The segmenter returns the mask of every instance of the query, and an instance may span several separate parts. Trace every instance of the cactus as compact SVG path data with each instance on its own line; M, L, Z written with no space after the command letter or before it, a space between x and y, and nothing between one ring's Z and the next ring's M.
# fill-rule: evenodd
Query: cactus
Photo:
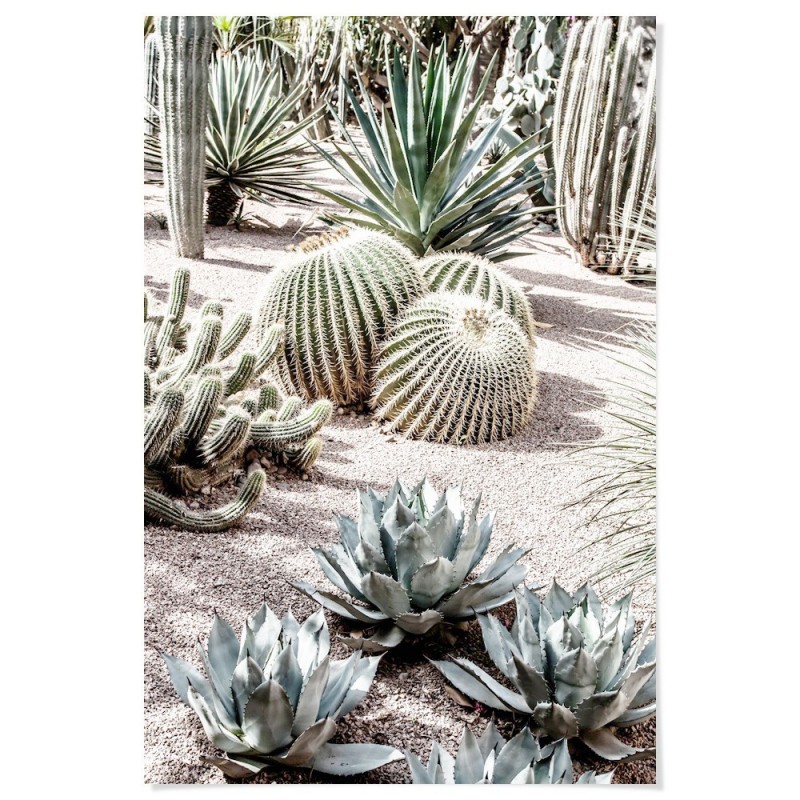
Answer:
M528 422L536 396L536 377L534 365L534 347L514 318L476 297L437 292L418 300L398 320L382 350L376 374L372 405L378 416L389 421L392 429L410 437L457 444L491 442L513 435Z
M327 397L341 405L353 404L368 398L371 387L371 372L379 345L388 325L406 303L422 293L426 287L412 253L389 236L376 232L343 230L332 236L317 237L304 245L298 259L275 272L269 283L260 309L259 326L262 337L273 323L283 320L286 330L285 356L278 360L279 377L287 391L295 391L308 399Z
M636 79L642 41L642 28L628 33L625 17L619 20L615 36L613 19L603 17L575 23L570 33L562 69L562 83L557 96L553 125L553 142L556 177L556 199L560 229L584 266L610 265L613 270L631 267L625 249L631 219L655 194L655 70L651 69L645 100L638 118L632 119L632 93ZM622 219L622 228L614 221Z
M467 253L448 253L430 256L422 260L419 265L431 291L436 292L441 291L461 293L479 297L493 306L504 311L517 321L532 342L535 337L535 323L523 287L500 268L484 258Z
M161 145L166 204L170 234L177 256L189 258L203 258L203 214L207 108L208 102L208 64L212 40L212 24L210 16L195 17L161 16L156 19L156 37L158 49L159 113L161 125Z
M146 36L144 40L144 73L145 123L144 130L146 135L153 135L157 130L158 98L158 57L156 37L153 33Z
M255 393L249 390L271 366L283 348L284 326L277 323L265 331L258 349L235 357L236 350L251 328L251 314L241 312L225 331L223 305L211 300L202 307L194 337L189 341L189 324L183 321L189 294L190 272L179 268L174 275L167 307L163 315L154 314L145 294L144 389L145 421L144 429L145 509L149 517L199 532L223 530L243 518L256 503L264 487L264 474L257 468L249 474L237 498L220 510L193 513L165 495L165 491L185 493L220 484L244 467L243 453L253 448L267 453L297 469L310 470L321 451L321 441L315 435L331 416L331 404L323 399L306 408L298 398L282 398L276 387L266 384Z

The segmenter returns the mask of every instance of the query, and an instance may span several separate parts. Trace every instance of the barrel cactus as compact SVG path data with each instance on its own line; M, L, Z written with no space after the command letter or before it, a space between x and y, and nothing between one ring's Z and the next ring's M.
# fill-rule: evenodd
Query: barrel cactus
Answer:
M240 640L228 623L216 614L206 650L197 642L207 678L183 659L163 654L173 686L181 699L195 711L209 740L226 755L203 758L233 779L255 775L271 764L283 767L301 767L332 775L350 775L362 773L402 758L403 754L392 747L374 744L331 744L339 720L360 703L370 690L381 656L364 657L356 651L347 659L335 661L329 658L330 639L322 608L300 624L289 612L280 621L265 603L245 624Z
M412 783L420 784L572 784L573 768L566 741L562 740L542 746L526 727L508 742L501 736L491 721L483 734L476 738L470 729L465 727L455 759L438 743L434 742L427 767L415 755L407 751L406 756L412 775ZM581 775L575 783L609 784L614 772L597 775L592 771Z
M524 580L527 569L516 561L529 551L509 546L472 582L462 586L463 581L484 557L490 542L494 516L492 511L478 521L479 496L466 516L459 489L452 486L439 496L426 479L410 489L397 480L385 496L370 488L358 492L360 511L358 521L341 515L337 519L341 542L329 549L312 548L324 573L333 584L348 595L369 605L361 605L301 581L293 586L332 611L349 620L380 627L375 636L343 638L349 646L377 653L398 645L409 634L422 636L446 621L456 622L474 617L476 613L498 607L512 599L514 587Z
M520 284L500 268L485 258L468 253L445 252L427 257L420 262L420 268L432 292L442 291L467 294L481 298L491 305L504 311L516 321L533 343L535 336L535 324L528 301Z
M305 246L293 262L278 270L270 280L261 306L259 326L262 337L275 322L283 322L286 329L285 356L278 360L279 374L284 388L311 399L325 396L340 405L350 405L364 400L369 396L374 359L387 327L404 305L425 291L425 285L411 252L387 235L375 232L341 231L331 236L317 237Z
M167 307L163 314L151 313L151 302L145 292L144 325L144 421L145 511L151 518L200 532L220 531L239 521L258 501L266 479L255 460L238 497L231 504L211 512L194 512L176 503L167 493L187 493L223 483L245 467L244 454L252 448L304 470L310 469L322 446L316 432L329 420L332 410L329 401L321 400L306 408L298 398L282 398L276 387L266 384L258 388L255 384L281 351L284 334L283 325L270 326L257 349L234 356L251 325L251 314L241 312L223 332L223 305L209 300L202 308L191 340L189 323L183 320L189 294L190 272L179 268L174 275Z
M537 381L534 364L534 349L524 331L512 317L479 298L442 292L425 296L411 305L394 325L380 355L371 404L379 417L388 421L392 430L409 437L457 444L493 442L513 435L521 430L529 420L535 402Z
M432 662L457 688L484 705L500 710L530 715L534 734L556 739L578 737L599 756L612 760L652 757L655 748L637 749L618 740L612 729L634 725L656 714L656 637L648 641L649 621L635 637L630 593L612 604L605 614L597 594L588 583L571 594L554 582L542 602L524 586L516 591L517 617L510 632L492 615L478 615L485 646L490 658L516 691L510 690L474 663L462 658Z

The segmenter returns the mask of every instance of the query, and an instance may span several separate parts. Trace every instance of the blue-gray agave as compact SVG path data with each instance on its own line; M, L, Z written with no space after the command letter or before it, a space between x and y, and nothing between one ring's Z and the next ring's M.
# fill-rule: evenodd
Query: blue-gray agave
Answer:
M339 719L360 703L371 687L381 656L362 658L360 651L339 662L329 659L330 637L321 608L301 625L289 612L280 621L265 603L245 624L240 642L230 625L216 614L206 650L197 642L207 679L186 661L162 653L173 684L181 699L196 712L210 741L227 755L203 759L233 778L249 777L263 770L269 762L282 766L303 767L329 774L348 775L362 773L402 758L404 754L391 747L373 744L331 744Z
M373 638L344 638L349 646L380 653L396 645L408 634L426 634L445 620L459 621L504 604L513 598L513 588L524 580L527 568L517 562L528 550L508 546L472 583L462 586L463 581L482 559L490 542L494 511L478 520L479 495L467 516L458 487L451 487L439 496L426 479L411 490L396 481L385 497L370 488L359 492L360 514L358 521L344 516L337 517L341 542L328 549L313 548L322 570L335 586L368 606L358 604L300 581L294 586L335 613L368 626L383 625Z
M527 727L507 742L490 722L483 734L477 738L466 726L455 759L435 741L427 767L411 752L405 753L415 784L571 784L573 774L572 763L565 738L542 747ZM613 771L598 776L593 770L580 776L575 783L606 784L611 782Z
M554 582L542 602L524 586L516 591L517 616L510 632L492 615L478 615L486 650L499 670L517 690L513 692L469 660L457 658L453 662L431 661L460 690L490 708L531 715L534 734L558 739L579 736L596 754L611 760L652 757L655 748L638 749L625 744L614 735L611 728L627 727L653 716L656 710L656 638L647 639L651 623L646 622L636 638L630 593L614 603L604 612L596 592L586 583L572 595Z

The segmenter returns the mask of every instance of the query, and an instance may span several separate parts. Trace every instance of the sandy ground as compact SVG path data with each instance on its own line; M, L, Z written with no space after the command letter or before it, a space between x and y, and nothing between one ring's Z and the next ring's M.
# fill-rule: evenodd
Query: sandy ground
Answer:
M554 326L540 332L538 342L539 399L531 424L521 435L500 443L460 448L389 438L364 414L336 416L324 431L325 449L309 482L290 475L272 474L263 500L241 528L215 535L197 535L154 526L145 526L145 781L152 783L224 783L218 770L201 764L200 756L214 752L193 712L177 699L157 649L196 662L195 641L208 636L214 608L238 630L264 598L279 616L289 609L301 620L314 610L314 603L288 586L289 580L306 579L323 586L327 583L308 547L337 541L333 513L356 514L355 489L369 485L385 492L397 475L410 484L426 476L439 489L462 483L467 500L483 492L483 508L497 511L492 545L483 565L511 541L533 548L523 561L529 568L528 583L547 583L553 578L573 589L593 571L593 551L575 554L581 546L603 532L603 528L581 529L587 512L563 506L576 499L588 472L565 457L573 443L601 438L609 432L608 419L590 395L624 373L607 351L611 335L633 320L651 318L655 312L654 292L577 266L559 234L530 235L518 244L530 254L503 265L525 286L536 319ZM286 247L323 227L313 217L321 209L250 207L270 224L241 230L208 228L203 262L181 262L171 255L168 235L147 212L160 212L160 190L145 186L144 283L158 300L165 300L173 268L180 262L193 266L190 305L194 309L211 297L231 308L256 310L267 274L291 256ZM432 642L391 653L383 659L368 699L341 722L335 741L372 741L412 750L427 759L433 737L454 753L465 722L480 733L492 714L459 707L444 692L445 680L422 656L444 657L443 645ZM405 760L345 781L302 771L269 770L256 778L256 782L410 782ZM654 783L655 760L619 766L614 783ZM457 644L458 654L485 664L480 631L474 623ZM655 742L655 719L625 737L639 746ZM576 770L608 767L575 746ZM654 594L645 592L634 603L643 616L654 611ZM507 736L519 729L521 722L500 717L496 721ZM215 505L225 502L232 489L216 490L209 501ZM331 633L348 631L335 616L327 615ZM333 654L344 657L347 649L336 643ZM510 622L513 604L502 611Z

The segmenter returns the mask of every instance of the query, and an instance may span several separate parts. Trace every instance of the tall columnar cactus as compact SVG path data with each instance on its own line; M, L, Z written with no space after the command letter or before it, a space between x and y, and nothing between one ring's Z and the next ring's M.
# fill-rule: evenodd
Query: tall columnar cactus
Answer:
M481 256L476 256L469 253L454 253L446 252L427 257L420 262L420 267L431 291L436 292L442 291L466 294L479 297L491 305L505 312L514 318L533 342L535 336L535 324L530 307L521 285L499 267Z
M279 323L266 330L258 349L233 357L252 325L250 313L240 313L224 331L222 304L209 300L202 308L191 341L184 317L189 293L189 270L177 269L173 279L168 305L163 315L152 314L145 294L144 325L144 412L145 510L150 517L196 531L207 532L222 530L239 521L258 501L266 479L261 469L251 470L237 498L227 506L211 512L192 512L163 493L185 493L220 484L245 467L243 454L251 448L272 455L297 468L309 470L321 451L321 440L315 435L331 416L331 404L323 399L306 408L298 398L282 398L276 387L267 384L257 387L258 378L271 366L283 347L284 329Z
M158 130L158 76L157 72L158 68L157 43L155 32L144 37L144 88L145 108L144 112L145 122L145 134L152 135Z
M390 337L383 346L376 374L372 402L378 416L389 421L393 430L410 437L457 444L491 442L514 435L528 422L535 401L537 380L534 365L534 346L518 323L510 316L479 298L442 292L425 296L411 305L392 328Z
M213 32L212 18L208 16L191 17L161 16L156 18L156 33L158 49L159 99L159 112L161 123L161 144L166 204L170 235L178 256L189 258L203 258L203 235L204 189L209 61Z
M553 142L556 177L556 200L561 231L585 266L626 264L623 245L627 234L615 227L618 220L624 229L630 225L629 216L655 195L655 71L651 70L646 98L639 116L632 119L632 93L636 80L642 42L641 27L630 33L625 18L620 19L615 35L613 19L599 17L586 22L576 22L570 33L565 54L553 125Z
M278 360L279 374L285 389L296 391L308 398L326 397L343 406L367 399L371 388L371 374L376 354L387 327L405 305L426 290L424 280L410 251L385 234L361 231L341 231L338 238L322 236L309 243L295 261L276 271L269 283L261 306L259 326L262 338L274 323L282 321L286 330L285 356Z

